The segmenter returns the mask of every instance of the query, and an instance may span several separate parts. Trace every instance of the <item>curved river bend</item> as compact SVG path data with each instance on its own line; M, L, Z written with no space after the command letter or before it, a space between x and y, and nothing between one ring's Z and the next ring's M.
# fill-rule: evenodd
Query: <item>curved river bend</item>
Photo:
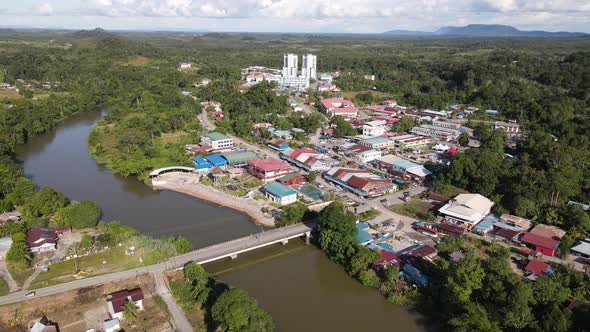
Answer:
M93 200L101 206L104 220L119 220L138 229L143 233L153 236L170 235L182 235L191 241L196 248L261 231L245 214L178 193L154 191L136 179L117 176L100 166L89 156L85 139L100 118L100 113L83 113L65 121L53 131L34 138L28 144L17 147L17 159L21 162L25 175L29 177L39 186L50 186L62 192L72 200ZM424 331L418 317L401 308L387 303L377 291L364 287L352 279L338 266L327 259L321 251L296 240L285 246L275 246L263 249L241 256L236 260L213 263L206 266L207 270L223 280L245 289L257 299L262 306L272 314L279 331L364 331L372 328L399 331Z

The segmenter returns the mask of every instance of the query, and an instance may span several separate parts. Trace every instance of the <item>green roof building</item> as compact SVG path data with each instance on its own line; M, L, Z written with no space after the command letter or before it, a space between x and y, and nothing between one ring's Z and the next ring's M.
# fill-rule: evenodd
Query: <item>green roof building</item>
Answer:
M245 151L240 151L228 153L222 153L221 156L227 160L229 166L233 166L237 165L246 164L248 161L253 160L257 158L256 154L250 151L247 151L243 150Z

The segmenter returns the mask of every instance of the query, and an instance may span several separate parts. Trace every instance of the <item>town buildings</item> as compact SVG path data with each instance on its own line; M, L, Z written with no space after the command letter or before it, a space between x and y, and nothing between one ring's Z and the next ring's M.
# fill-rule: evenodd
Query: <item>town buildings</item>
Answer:
M425 124L412 128L411 132L418 135L429 137L436 140L443 141L456 141L462 133L460 130L456 129L427 124ZM441 123L446 123L445 121Z
M383 120L376 120L374 121L370 121L365 123L362 128L363 132L363 135L372 136L380 136L384 134L388 129L387 125L387 121Z
M513 137L518 136L521 134L521 126L515 122L510 122L496 121L493 126L494 130L498 129L502 129L506 132L509 137Z
M389 139L394 141L395 145L402 149L415 148L413 149L424 147L433 142L429 137L420 136L420 135L400 133L395 134L391 135L390 134Z
M397 186L394 184L376 175L365 170L339 167L334 167L324 174L324 178L329 181L334 183L362 197L377 197L397 190Z
M43 227L34 228L27 232L27 243L29 247L31 252L35 253L39 253L56 250L59 236L65 232L71 231L71 226L63 226L55 228Z
M334 160L328 156L318 151L305 148L300 149L286 151L280 155L280 158L294 165L307 171L325 171L330 169L334 165Z
M22 220L22 214L18 211L14 211L10 212L5 212L1 214L0 215L0 226L4 225L4 224L9 221L16 222Z
M315 55L311 54L304 54L302 58L302 71L301 75L309 79L317 79L317 58Z
M143 304L144 294L140 288L135 288L137 289L127 290L127 289L108 294L107 299L107 303L108 311L112 319L123 320L123 308L126 302L130 302L134 304L140 311L144 311Z
M370 149L370 150L363 151L356 154L356 159L360 164L364 164L377 159L378 158L382 156L382 152L379 150Z
M470 229L485 218L489 214L494 203L485 197L479 194L465 193L467 194L460 194L439 209L439 213L445 217L446 222L454 223L464 227Z
M272 202L278 204L282 206L286 205L291 204L297 201L297 192L294 190L280 183L276 182L272 182L262 187L261 191L262 191L267 199Z
M542 224L538 224L521 238L520 241L537 252L540 252L549 256L554 256L559 245L561 239L567 232L555 226Z
M361 139L360 144L368 147L372 149L385 149L392 148L395 146L395 142L389 139L382 137L375 137L363 140L362 141Z
M258 178L266 182L273 181L288 174L292 171L289 165L279 160L272 158L265 159L258 159L250 160L247 164L247 168L249 173Z
M419 182L422 182L428 178L432 173L423 166L401 158L397 156L393 155L388 155L379 158L378 157L376 161L380 168L385 169L391 174L402 178L406 180L411 180Z
M357 117L358 113L358 108L354 107L354 105L351 101L341 98L329 98L320 100L320 108L322 112L331 117L336 116L340 116L344 118L353 118Z
M201 138L201 145L204 147L210 147L211 151L225 151L233 149L234 143L233 139L223 134L216 132L210 132L212 133L204 134Z
M298 55L296 54L290 53L286 53L283 57L283 68L282 75L285 76L297 76L298 66Z

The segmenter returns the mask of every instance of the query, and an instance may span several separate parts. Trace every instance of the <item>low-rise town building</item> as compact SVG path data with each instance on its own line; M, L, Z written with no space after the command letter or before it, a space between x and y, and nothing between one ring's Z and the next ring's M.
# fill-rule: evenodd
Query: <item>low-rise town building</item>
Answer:
M351 101L341 98L330 98L320 100L320 108L322 112L331 117L336 116L340 116L344 118L353 118L357 117L358 113L358 108L354 107L354 105Z
M372 149L386 149L391 148L395 146L395 142L389 139L382 137L374 137L372 138L371 138L360 141L360 145L361 144L368 147Z
M247 164L247 168L249 173L258 178L266 182L275 180L288 174L292 171L291 167L287 164L279 160L272 158L268 158L266 159L258 159L250 160Z
M217 152L218 151L225 151L233 149L234 143L233 138L227 136L218 132L213 132L205 134L201 137L201 145L206 146L211 148L211 151Z
M479 194L465 193L467 194L460 194L439 209L439 213L444 216L447 223L454 223L464 227L470 229L485 218L489 214L494 203L487 198Z
M35 253L39 253L56 250L59 236L65 232L71 231L71 226L63 226L55 228L43 227L34 228L27 232L27 243L29 247L31 252Z
M355 159L361 164L364 164L372 161L382 156L382 152L383 151L379 150L370 149L370 150L360 152L355 155Z
M126 289L112 293L107 295L107 304L109 315L113 319L123 320L123 316L124 306L126 302L130 302L134 304L140 311L144 311L143 304L144 294L140 288L134 288L136 289L128 290Z
M380 136L384 134L387 130L387 121L381 120L377 120L373 121L370 121L366 123L362 126L363 134L363 135L372 136Z
M496 121L493 126L494 130L498 129L502 129L503 130L507 133L508 137L512 137L519 136L521 133L521 126L515 122L510 122Z
M443 141L454 141L458 139L462 132L460 130L432 125L428 124L424 124L419 126L412 128L411 132L418 135L429 137L436 140Z
M261 189L267 199L272 202L278 204L282 206L286 205L291 204L297 201L297 192L294 190L280 183L276 182L272 182L262 187Z
M328 156L318 151L305 148L300 149L290 150L284 152L280 155L281 159L282 159L294 165L307 171L325 171L330 169L336 162Z
M386 169L388 173L400 177L406 180L410 180L420 182L424 181L433 174L423 166L412 162L394 155L388 155L377 158L376 164L382 169Z
M338 167L336 167L323 174L325 179L338 185L362 197L377 197L397 190L397 186L379 176L362 169L357 169Z

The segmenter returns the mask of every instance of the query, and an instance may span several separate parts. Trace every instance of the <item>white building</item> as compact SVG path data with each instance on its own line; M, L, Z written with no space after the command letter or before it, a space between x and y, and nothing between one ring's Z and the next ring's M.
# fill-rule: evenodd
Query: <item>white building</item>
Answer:
M208 146L212 148L212 150L227 150L232 148L234 144L233 139L222 134L217 132L213 132L206 134L201 137L201 146Z
M309 86L309 79L308 77L300 76L282 76L279 81L280 86L286 88L303 89L307 89Z
M363 135L372 136L380 136L384 134L386 130L386 127L387 121L383 120L378 120L374 121L370 121L364 124L363 127Z
M270 201L278 204L282 206L297 202L297 192L290 188L284 185L277 182L272 182L261 188L266 198Z
M309 79L316 79L317 77L317 58L315 55L311 54L304 54L302 58L302 74L300 74L304 77L306 77Z
M112 293L107 296L107 303L108 311L112 319L123 320L123 308L126 302L132 302L140 311L144 310L143 306L143 302L144 296L142 291L140 288L129 290L126 289Z
M457 196L447 204L442 207L439 211L447 220L460 225L463 225L470 229L486 217L491 211L491 209L494 204L491 200L479 194L474 194L468 193L466 194L461 194Z
M179 69L184 70L191 69L192 67L192 63L180 63L179 68Z
M378 150L371 149L371 150L360 152L356 155L356 159L359 163L363 164L377 159L378 158L382 156L382 151Z
M507 134L510 137L516 136L520 134L520 125L515 122L510 122L496 121L494 124L493 128L494 130L499 129L503 129Z
M297 76L298 66L298 55L296 54L288 53L284 55L283 76L291 76L295 77Z

